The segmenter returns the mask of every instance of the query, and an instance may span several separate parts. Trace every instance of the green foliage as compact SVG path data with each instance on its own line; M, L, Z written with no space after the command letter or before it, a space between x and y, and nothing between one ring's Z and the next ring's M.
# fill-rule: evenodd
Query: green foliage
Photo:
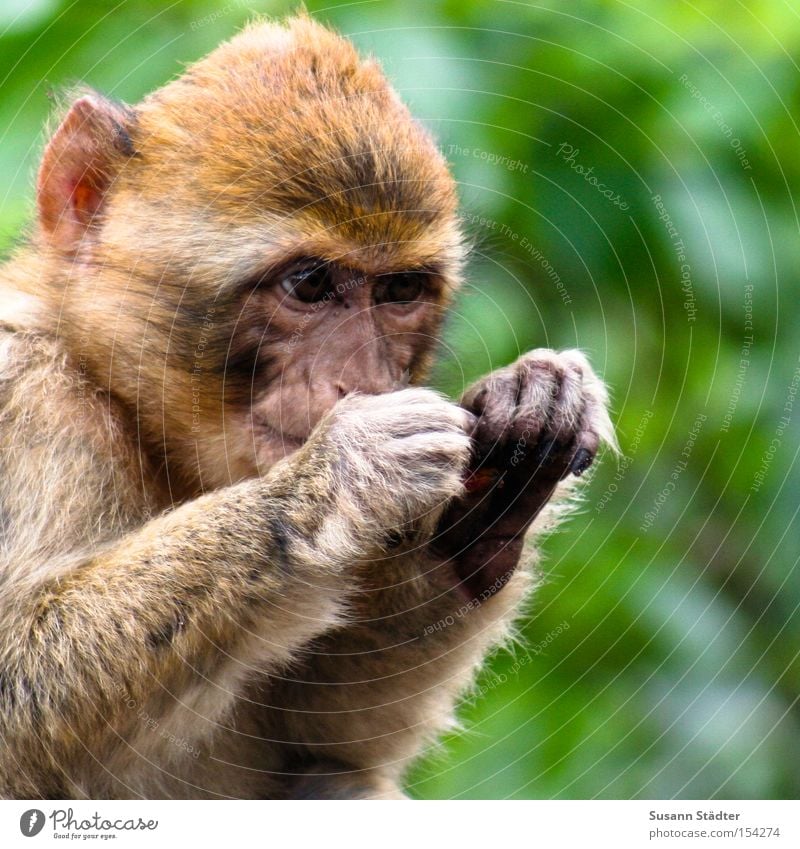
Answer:
M800 794L800 614L800 504L797 300L799 248L797 207L800 17L790 3L705 1L693 4L592 2L530 4L484 0L342 2L309 0L306 7L380 57L403 96L439 139L460 183L465 219L476 244L469 284L451 322L436 381L454 396L469 381L534 346L582 347L610 383L625 461L606 457L587 491L582 511L546 543L545 582L514 651L497 656L462 713L468 731L452 735L410 778L410 792L421 797L792 797ZM282 14L289 5L200 0L160 3L132 0L117 7L89 0L7 0L0 12L0 238L9 243L30 213L32 177L52 89L80 80L132 102L230 34L248 17L249 9Z

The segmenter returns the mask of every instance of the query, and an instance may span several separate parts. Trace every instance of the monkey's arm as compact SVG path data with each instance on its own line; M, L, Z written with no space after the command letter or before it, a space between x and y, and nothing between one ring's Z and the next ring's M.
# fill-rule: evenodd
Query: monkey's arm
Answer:
M546 519L541 513L567 475L584 472L602 442L615 445L604 388L581 353L538 350L477 382L461 401L475 417L467 492L451 501L426 545L412 543L408 550L373 571L372 593L356 600L355 622L322 637L304 665L270 694L283 708L276 720L286 739L296 740L304 768L293 791L322 799L350 794L378 798L400 793L403 766L450 721L454 705L488 651L503 639L530 582L519 566L525 535ZM348 699L332 703L330 692L345 692ZM421 577L413 583L406 578L415 573Z
M56 576L17 577L15 585L5 587L0 614L0 731L4 751L0 758L0 786L6 795L34 795L58 791L59 773L80 786L80 764L88 757L112 760L116 749L127 745L156 762L172 743L142 717L159 723L203 693L192 730L226 710L253 665L285 660L298 645L337 623L348 587L338 576L343 561L324 546L310 542L309 512L324 520L328 492L287 494L270 481L250 481L200 499L156 520L107 549L60 569ZM22 776L53 776L54 787L8 785L11 775ZM298 466L281 470L288 479L303 478ZM30 572L41 571L43 564L30 564Z
M287 797L292 799L339 800L395 800L408 799L396 781L378 771L349 771L340 763L323 759L308 767L306 771L294 775L288 780Z
M0 738L0 795L23 796L105 794L95 783L82 789L81 773L96 775L98 759L113 778L120 757L158 765L179 756L174 740L208 720L212 721L230 706L253 669L288 660L299 646L336 624L356 583L352 565L378 555L391 528L420 516L435 522L434 508L458 492L468 449L464 412L424 390L408 390L393 395L345 400L324 420L301 450L275 467L268 476L212 493L154 520L105 549L62 566L32 562L9 569L0 607Z

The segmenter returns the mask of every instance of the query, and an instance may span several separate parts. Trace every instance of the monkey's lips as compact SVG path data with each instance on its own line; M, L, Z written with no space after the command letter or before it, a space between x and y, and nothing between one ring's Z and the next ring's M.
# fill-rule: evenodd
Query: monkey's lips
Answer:
M262 470L270 467L275 463L295 453L307 441L308 437L286 432L277 427L264 418L251 416L252 446L256 453L257 463Z
M289 432L272 424L264 417L254 417L253 422L254 428L261 437L268 440L273 443L278 443L282 444L291 451L293 451L300 447L307 441L309 434L300 435Z

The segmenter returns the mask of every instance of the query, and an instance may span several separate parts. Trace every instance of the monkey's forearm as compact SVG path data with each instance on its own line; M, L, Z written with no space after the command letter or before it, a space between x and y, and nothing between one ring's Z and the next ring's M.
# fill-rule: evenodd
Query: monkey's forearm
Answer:
M294 799L329 799L363 799L404 799L408 798L394 781L377 770L358 770L348 769L337 762L324 759L312 765L306 770L292 777L288 782L288 797Z
M145 729L137 712L161 720L175 710L188 692L208 691L197 718L223 710L236 695L237 681L252 671L251 664L286 659L297 646L336 623L345 594L336 562L308 540L313 535L304 518L324 519L325 500L314 503L299 482L299 498L258 479L209 495L155 520L103 552L84 559L55 576L20 583L6 594L0 643L0 735L5 753L0 755L0 782L13 771L8 764L35 757L36 772L63 768L66 773L87 750L103 757ZM146 741L150 752L158 736L152 732Z

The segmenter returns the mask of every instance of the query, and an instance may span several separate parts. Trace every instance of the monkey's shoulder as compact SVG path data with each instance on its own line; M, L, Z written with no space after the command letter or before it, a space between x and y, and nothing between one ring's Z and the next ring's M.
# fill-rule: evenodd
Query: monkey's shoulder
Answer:
M42 472L66 466L64 473L80 479L78 466L99 467L104 464L134 466L136 450L122 410L117 402L94 381L80 355L69 352L63 340L43 331L0 326L0 439L3 445L2 460L4 465L34 465L39 458L43 465Z
M45 304L39 297L20 290L12 283L4 279L0 279L0 327L6 331L17 332L39 326L40 322L46 318L48 311ZM8 265L3 269L4 273L8 270Z
M59 339L41 333L0 327L0 534L9 557L19 550L30 552L69 551L89 539L100 540L116 536L140 524L152 511L151 499L141 486L141 469L134 440L113 402L96 387L64 349Z
M82 380L78 364L72 362L63 340L58 339L55 335L0 319L0 405L8 411L8 407L23 407L29 411L52 397L64 403L80 384L89 382Z

